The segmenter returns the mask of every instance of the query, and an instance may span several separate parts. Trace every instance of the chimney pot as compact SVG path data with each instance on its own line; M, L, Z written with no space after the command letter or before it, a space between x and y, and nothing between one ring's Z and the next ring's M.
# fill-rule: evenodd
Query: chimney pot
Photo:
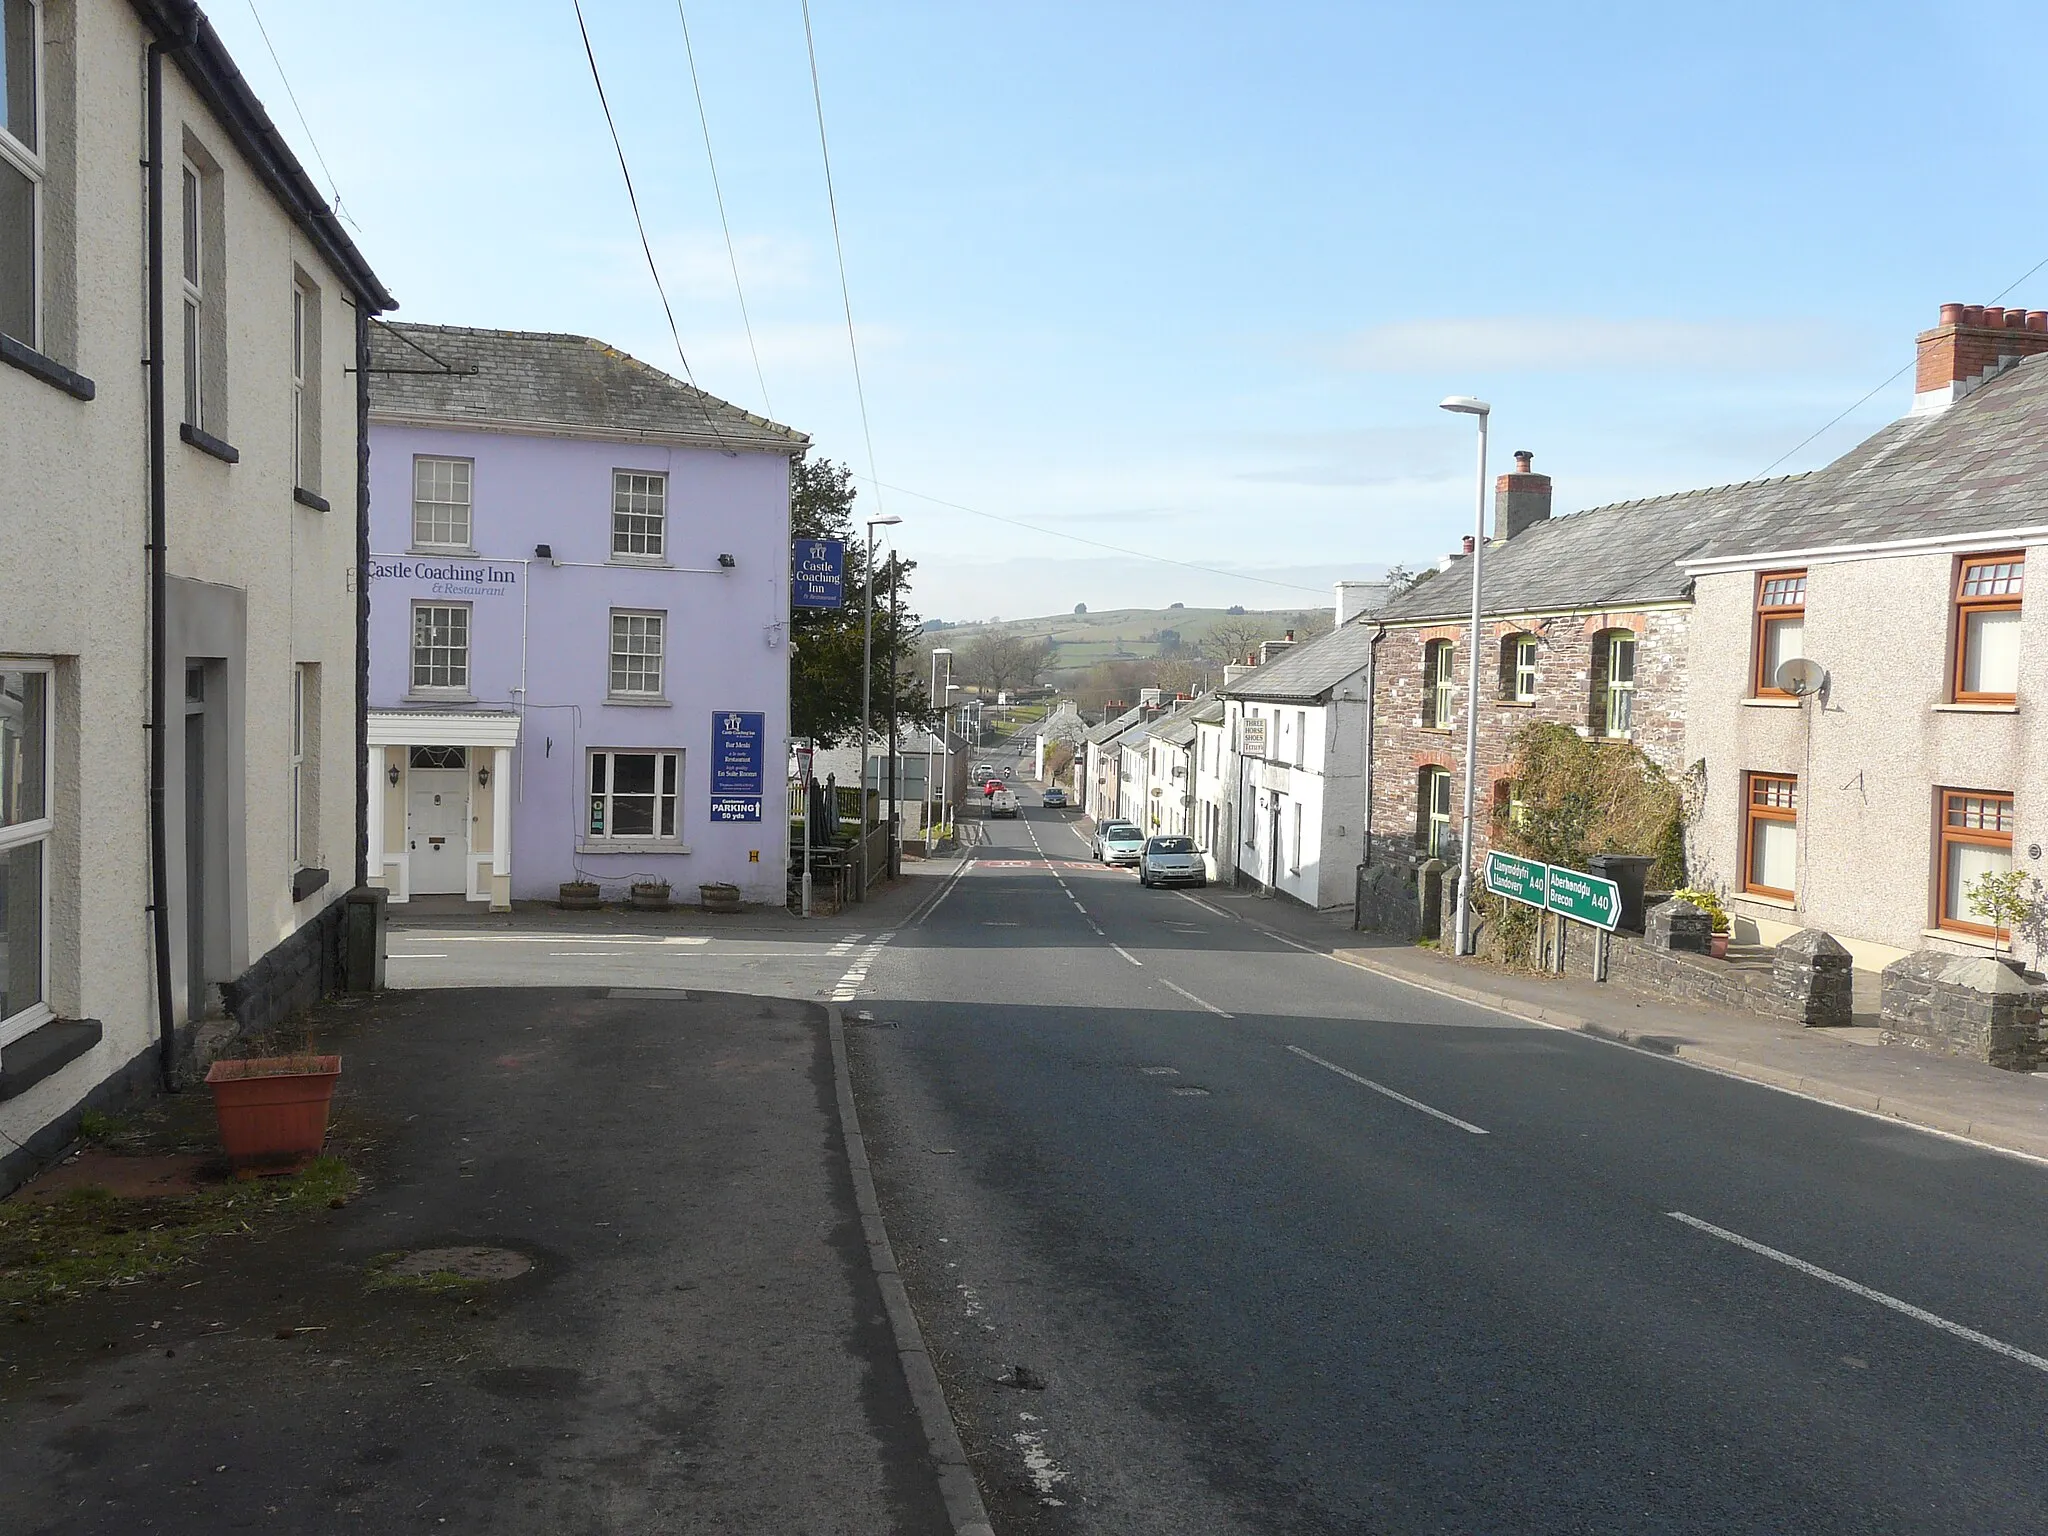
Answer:
M1495 513L1491 538L1496 543L1510 540L1538 522L1548 520L1551 514L1552 487L1550 477L1533 471L1533 454L1526 449L1514 452L1516 470L1497 476L1495 487Z
M1914 414L1942 410L2018 360L2048 352L2048 312L1989 305L1941 305L1942 324L1918 336ZM1960 312L1961 321L1951 321L1950 315Z
M1475 552L1475 537L1468 535L1462 539L1462 554L1470 555Z
M2026 312L2018 308L2007 308L2004 312L2004 321L2007 329L2024 329L2026 324Z
M1939 325L1952 325L1964 323L1964 317L1967 306L1959 303L1947 303L1940 306Z
M1986 323L1984 306L1978 305L1968 305L1964 307L1962 323L1973 326L1980 326Z
M2028 311L2027 318L2027 329L2035 331L2048 331L2048 311L2040 310Z
M1286 629L1284 639L1291 644L1295 639L1295 630L1291 628L1287 630Z
M1532 472L1533 454L1526 450L1516 450L1513 455L1517 466L1517 473L1526 474Z

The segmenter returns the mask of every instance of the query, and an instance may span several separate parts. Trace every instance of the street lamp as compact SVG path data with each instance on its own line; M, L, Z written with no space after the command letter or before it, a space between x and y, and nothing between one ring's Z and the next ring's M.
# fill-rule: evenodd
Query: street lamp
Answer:
M1451 396L1439 403L1442 410L1476 417L1478 431L1476 505L1471 574L1471 604L1467 662L1468 680L1462 816L1459 851L1460 861L1456 891L1455 954L1463 956L1470 952L1469 908L1476 769L1478 688L1481 629L1483 555L1486 542L1485 520L1487 467L1487 439L1490 405L1471 396Z
M870 882L869 825L867 810L867 781L869 770L869 742L871 714L872 633L874 586L873 559L876 527L900 525L901 516L883 514L866 520L867 539L864 589L864 634L860 734L861 854L859 863L861 887L858 899L865 901Z
M939 658L945 656L948 691L950 691L950 660L954 652L949 648L934 648L931 654L932 681L931 692L940 705L938 717L940 746L946 750L948 760L950 756L949 745L945 734L948 695L940 693L939 670ZM933 855L931 831L936 825L944 823L944 783L942 778L937 788L938 822L933 822L931 806L933 795L933 755L928 748L927 759L927 856Z

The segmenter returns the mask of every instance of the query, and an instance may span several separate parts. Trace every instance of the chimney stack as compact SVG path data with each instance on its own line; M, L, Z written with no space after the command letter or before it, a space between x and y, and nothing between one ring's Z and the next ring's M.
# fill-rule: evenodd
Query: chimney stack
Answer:
M1515 452L1516 471L1497 476L1495 518L1492 541L1498 543L1510 540L1534 524L1551 518L1552 484L1550 477L1532 471L1533 454L1525 450Z
M2048 351L2048 311L1952 304L1941 305L1937 328L1919 334L1913 415L1938 413L2023 358Z

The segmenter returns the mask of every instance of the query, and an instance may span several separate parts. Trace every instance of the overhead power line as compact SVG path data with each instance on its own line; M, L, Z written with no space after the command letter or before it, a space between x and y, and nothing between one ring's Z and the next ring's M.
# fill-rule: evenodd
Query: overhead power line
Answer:
M869 482L880 487L861 372L832 173L816 56L808 0L802 0L802 13L831 221L856 392L869 463Z
M1236 581L1248 581L1328 597L1322 589L1279 580L1219 569L1108 543L936 497L900 486L888 485L869 476L855 476L879 488L982 518L1132 557L1213 575Z
M677 0L677 8L715 197L730 263L741 315L763 402L763 414L772 418L773 412L743 290L734 242L727 215L713 149L706 110L684 7L683 0Z
M1814 432L1766 466L1758 478L1765 476L1844 420L1914 367L1916 363L1909 361L1851 405ZM2048 264L2048 256L2044 258L2002 289L1987 302L1994 303L2003 298Z
M246 0L262 40L271 58L315 158L328 181L332 206L337 217L344 219L361 233L361 226L345 209L334 177L319 146L261 16L256 7L255 0Z

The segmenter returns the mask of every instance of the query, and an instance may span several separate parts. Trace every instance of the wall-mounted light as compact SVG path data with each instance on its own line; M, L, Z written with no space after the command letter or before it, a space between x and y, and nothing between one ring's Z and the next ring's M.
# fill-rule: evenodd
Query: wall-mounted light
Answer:
M477 779L479 787L487 787L490 779L490 770L488 766L478 768Z
M552 560L553 556L551 544L541 543L534 546L534 555L535 559Z
M718 565L724 569L733 569L736 565L736 561L733 555L721 553L718 557Z
M391 786L396 787L400 780L400 769L395 765L389 765L387 769L387 781Z

